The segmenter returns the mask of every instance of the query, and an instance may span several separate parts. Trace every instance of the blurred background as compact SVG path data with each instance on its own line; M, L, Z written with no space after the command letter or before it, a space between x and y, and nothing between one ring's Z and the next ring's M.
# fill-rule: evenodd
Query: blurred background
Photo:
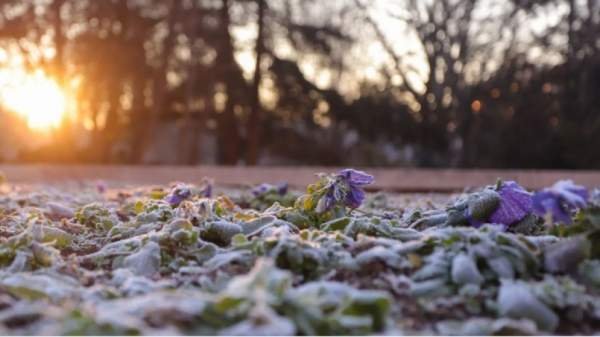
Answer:
M600 0L67 0L0 0L0 162L269 165L327 165L445 167L549 168L600 169Z

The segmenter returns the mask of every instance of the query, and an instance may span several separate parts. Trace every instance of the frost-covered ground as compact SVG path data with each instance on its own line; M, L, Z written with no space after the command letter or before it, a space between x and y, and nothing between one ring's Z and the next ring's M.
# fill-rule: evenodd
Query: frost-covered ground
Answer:
M530 194L504 182L464 195L409 194L362 194L362 188L370 183L369 177L348 173L325 176L305 191L290 191L283 185L263 185L250 189L223 189L211 184L106 188L103 184L78 184L17 186L6 183L0 186L0 334L293 334L600 334L600 210L592 192L581 193L574 184ZM547 214L542 214L535 208L542 205Z

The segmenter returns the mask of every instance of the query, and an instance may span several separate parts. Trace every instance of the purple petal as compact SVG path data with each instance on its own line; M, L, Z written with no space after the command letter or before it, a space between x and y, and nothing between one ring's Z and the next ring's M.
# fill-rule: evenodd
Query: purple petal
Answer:
M213 182L212 180L207 178L203 178L202 181L201 187L198 193L201 197L207 198L211 198L213 194Z
M98 193L102 194L106 192L107 188L107 184L103 181L97 181L96 184L96 188L98 192Z
M331 189L323 196L319 200L315 209L316 213L322 213L330 210L334 206L336 202L335 198L333 194L333 189Z
M553 190L563 198L565 202L575 207L582 208L586 206L589 198L588 190L584 187L579 185L575 185L571 180L562 180L555 183L550 189Z
M172 206L176 206L180 204L185 199L179 195L175 194L170 194L166 197L166 201Z
M169 194L166 198L166 201L173 206L178 206L182 201L191 197L191 191L187 186L183 185L176 185Z
M570 213L561 203L560 199L556 194L549 190L544 190L536 193L533 197L533 202L534 212L539 216L543 217L549 214L551 215L554 222L561 222L569 225L572 221Z
M533 204L533 209L535 214L541 216L545 216L549 210L556 205L558 205L558 198L556 198L555 194L547 189L545 189L534 193L532 198Z
M285 195L286 194L288 190L288 186L287 182L284 182L276 185L272 185L267 183L263 183L259 185L254 187L251 191L254 196L258 197L270 192L276 192L281 195Z
M361 205L364 200L365 196L365 194L363 190L357 187L351 187L349 192L347 193L346 200L346 205L351 208L357 208Z
M338 175L344 178L349 184L354 185L361 186L370 184L374 182L374 177L362 171L351 169L344 169L339 172Z
M251 192L256 197L260 196L266 193L271 187L271 185L266 183L263 183L259 185L254 187Z
M283 196L283 195L287 194L288 190L288 183L286 182L282 182L277 185L277 192L278 194Z
M532 212L532 195L514 181L508 181L503 183L499 191L498 192L501 197L500 204L496 210L489 219L491 223L510 225L521 220L526 216Z
M542 216L551 215L554 222L561 222L567 224L572 223L571 214L576 209L586 207L589 197L588 190L582 186L576 185L570 180L563 180L555 183L552 187L544 189L535 193L533 197L534 210L537 215Z
M207 184L202 190L200 194L203 197L207 198L211 198L212 196L212 184Z

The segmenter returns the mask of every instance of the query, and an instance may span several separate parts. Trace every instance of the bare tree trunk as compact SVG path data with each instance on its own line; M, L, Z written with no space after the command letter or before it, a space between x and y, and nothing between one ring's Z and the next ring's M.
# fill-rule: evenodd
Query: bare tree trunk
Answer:
M168 66L176 38L175 25L178 21L182 5L182 1L178 0L171 0L169 6L169 11L167 17L167 26L168 32L164 42L159 68L155 70L153 81L153 86L152 90L153 98L153 105L145 122L145 126L142 136L140 150L134 154L136 162L142 162L144 154L147 150L152 141L153 136L159 123L160 114L167 108L167 94L168 90L167 75Z
M66 42L66 38L63 29L63 21L61 15L61 11L67 0L54 0L51 5L52 25L54 32L54 41L55 55L52 64L52 75L57 84L64 90L64 86L66 81L64 53ZM56 148L53 155L57 161L69 161L72 157L72 143L73 145L71 128L67 121L62 121L61 130L53 134L53 137ZM64 108L68 111L68 105Z
M182 163L193 165L197 163L198 159L198 146L199 136L203 131L203 125L200 123L196 123L196 118L201 119L201 113L195 106L195 102L197 98L195 94L195 86L197 79L196 75L198 71L196 66L191 63L188 67L188 73L190 77L186 86L186 115L184 119L181 147L179 155L180 161Z
M218 53L217 64L220 64L222 68L222 77L225 82L227 98L224 111L219 116L219 157L221 163L226 164L236 164L239 157L239 149L240 137L238 127L238 122L234 111L236 100L236 87L237 81L236 77L238 69L234 57L234 52L232 39L230 31L231 22L229 13L230 5L229 0L222 0L222 6L220 14L222 29L224 33L222 46Z
M203 120L203 112L198 110L197 105L198 94L197 92L198 77L200 69L197 61L194 56L197 51L194 44L201 32L201 25L196 23L202 21L202 12L197 8L196 3L192 3L192 9L188 12L196 14L190 22L191 27L187 27L187 33L189 38L191 55L187 68L188 80L187 78L185 99L186 103L186 109L185 124L183 127L183 144L181 154L181 162L189 165L193 165L197 163L199 158L199 137L204 131L204 123L196 122L196 119Z
M63 24L62 19L60 14L64 4L65 4L66 0L55 0L52 4L53 25L54 35L54 39L55 55L53 59L54 62L53 71L56 82L61 86L64 84L64 52L66 40L63 31Z
M247 128L247 144L246 163L249 165L256 165L258 157L260 142L261 108L260 95L259 91L262 74L261 69L261 61L265 50L264 39L264 26L265 6L266 8L265 0L256 0L258 8L258 16L257 25L258 29L255 50L256 57L253 84L251 107L250 117L249 118Z
M132 79L131 83L132 87L132 99L131 128L132 133L131 146L131 152L129 158L130 163L139 163L139 155L142 151L142 138L144 135L145 123L143 122L145 118L144 114L149 112L146 109L144 102L144 90L145 82L141 76L134 72L132 75Z
M575 21L577 16L576 9L577 4L575 0L568 0L569 11L568 16L568 39L565 76L566 94L564 98L564 108L567 116L575 114L575 110L577 93L575 92L576 82L574 67L575 63L576 44L575 37Z
M115 159L113 155L114 145L117 139L119 128L119 120L120 108L119 99L121 91L118 83L111 81L107 96L110 107L108 111L104 127L102 131L101 143L102 150L100 154L102 163L111 163Z

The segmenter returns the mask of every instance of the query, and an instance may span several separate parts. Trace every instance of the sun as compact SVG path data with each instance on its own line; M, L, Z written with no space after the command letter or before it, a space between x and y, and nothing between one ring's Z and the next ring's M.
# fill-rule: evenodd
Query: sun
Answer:
M65 117L67 101L65 93L57 83L40 71L32 73L27 73L21 70L12 70L0 73L0 102L6 109L15 113L23 117L31 129L42 130L47 130L59 127Z

